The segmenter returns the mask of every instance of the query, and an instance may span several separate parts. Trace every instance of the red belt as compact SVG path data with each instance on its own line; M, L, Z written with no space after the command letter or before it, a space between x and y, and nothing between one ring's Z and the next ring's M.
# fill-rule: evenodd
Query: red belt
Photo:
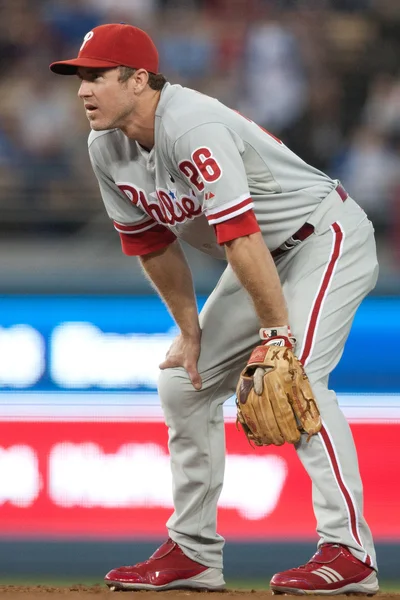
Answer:
M279 247L272 251L271 254L273 258L277 258L303 241L311 235L314 231L314 226L306 222L298 231ZM348 194L342 185L338 184L336 188L335 188L340 197L343 202L348 198Z

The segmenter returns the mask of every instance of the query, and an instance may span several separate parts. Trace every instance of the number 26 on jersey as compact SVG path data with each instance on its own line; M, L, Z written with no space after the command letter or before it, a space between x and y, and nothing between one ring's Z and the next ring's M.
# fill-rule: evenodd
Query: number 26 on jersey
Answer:
M187 177L190 182L199 192L203 191L205 186L203 181L210 183L216 182L222 176L222 169L213 155L211 150L206 147L201 147L192 152L192 160L183 160L178 165L181 172Z

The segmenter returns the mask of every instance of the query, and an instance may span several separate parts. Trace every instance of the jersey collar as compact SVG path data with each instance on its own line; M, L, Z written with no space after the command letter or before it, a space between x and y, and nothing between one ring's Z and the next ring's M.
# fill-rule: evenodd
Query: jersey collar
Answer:
M182 89L182 86L176 84L172 85L168 81L164 86L161 91L160 98L155 112L156 116L162 118L168 103L171 98L177 93L178 89Z

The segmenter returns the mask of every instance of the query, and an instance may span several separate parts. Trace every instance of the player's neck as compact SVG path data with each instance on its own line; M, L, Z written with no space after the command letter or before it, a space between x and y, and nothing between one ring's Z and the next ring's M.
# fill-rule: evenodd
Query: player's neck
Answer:
M152 93L142 97L136 106L134 111L120 128L121 130L127 137L136 141L143 147L150 150L154 145L155 112L160 98L160 92L151 90Z

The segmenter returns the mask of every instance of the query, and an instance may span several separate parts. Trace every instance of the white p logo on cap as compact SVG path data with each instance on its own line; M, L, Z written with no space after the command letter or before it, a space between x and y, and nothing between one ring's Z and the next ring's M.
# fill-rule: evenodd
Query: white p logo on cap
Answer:
M80 48L80 51L83 50L84 47L89 40L94 36L94 32L93 31L89 31L84 37L84 39L82 44Z

